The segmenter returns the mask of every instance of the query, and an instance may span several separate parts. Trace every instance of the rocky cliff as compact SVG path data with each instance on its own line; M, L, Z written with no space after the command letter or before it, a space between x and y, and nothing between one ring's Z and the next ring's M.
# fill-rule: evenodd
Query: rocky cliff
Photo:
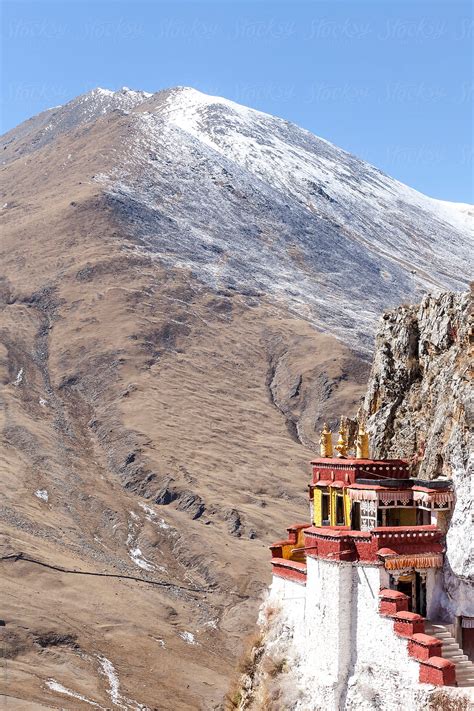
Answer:
M436 297L428 295L418 306L404 306L383 315L377 336L375 355L363 408L367 417L372 444L372 455L376 457L402 456L411 460L414 474L426 480L444 476L453 479L456 492L456 502L448 532L445 571L446 598L440 601L448 620L462 609L465 615L474 615L474 556L472 522L472 473L473 429L472 364L473 327L472 294L445 293Z

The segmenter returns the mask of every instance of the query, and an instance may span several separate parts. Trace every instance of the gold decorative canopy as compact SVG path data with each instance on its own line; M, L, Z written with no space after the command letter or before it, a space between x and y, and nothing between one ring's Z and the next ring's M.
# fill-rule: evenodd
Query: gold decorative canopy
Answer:
M361 459L369 459L369 436L365 429L365 425L362 421L359 425L357 438L356 443L356 458Z
M357 434L351 448L355 445L355 457L358 459L369 459L369 436L366 430L364 421L360 419L357 428ZM347 418L341 415L339 427L337 443L335 447L335 455L339 458L347 458L349 455L349 428ZM327 423L325 421L323 428L320 432L319 442L320 446L320 454L321 458L330 458L334 456L333 450L332 433Z
M335 448L337 453L337 457L342 458L346 458L348 453L347 432L347 427L342 416L340 420L339 431L339 437Z
M323 429L320 434L320 453L321 457L333 457L332 434L329 428L327 423L324 423Z

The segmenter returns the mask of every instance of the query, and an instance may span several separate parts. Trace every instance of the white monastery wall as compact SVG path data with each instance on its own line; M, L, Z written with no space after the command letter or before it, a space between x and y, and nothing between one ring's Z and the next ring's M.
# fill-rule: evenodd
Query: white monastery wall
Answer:
M288 658L292 680L291 687L295 695L285 699L285 708L292 711L372 711L378 708L388 711L416 710L426 708L429 687L418 684L419 664L408 657L407 642L394 633L393 622L380 616L378 612L380 587L388 585L387 572L377 566L335 562L307 557L307 587L275 576L270 591L269 603L281 608L279 631L273 634L269 652L283 654Z
M281 608L281 615L287 625L291 626L293 630L294 639L302 639L304 635L304 623L306 596L306 590L304 585L274 575L270 586L269 603Z
M340 707L348 711L372 711L377 708L382 708L386 711L400 711L404 709L417 709L425 697L425 693L419 685L419 664L408 657L406 641L395 634L393 628L393 621L382 617L378 613L381 572L386 576L386 571L376 566L364 565L353 565L353 609L355 616L355 633L352 638L352 665L347 683L345 696ZM383 578L382 587L387 583Z

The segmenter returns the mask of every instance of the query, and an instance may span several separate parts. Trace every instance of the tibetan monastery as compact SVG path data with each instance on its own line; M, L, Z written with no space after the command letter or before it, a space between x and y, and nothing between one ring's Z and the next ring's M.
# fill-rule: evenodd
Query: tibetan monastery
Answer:
M363 426L359 427L355 456L348 455L346 428L342 419L334 457L331 433L326 425L321 434L321 456L312 461L312 477L309 486L310 522L288 527L288 537L271 545L273 579L270 596L285 608L286 617L294 627L295 637L310 655L314 646L314 663L328 686L335 689L356 661L370 663L374 658L390 667L405 667L417 683L460 686L472 669L473 627L471 618L446 620L443 604L443 561L444 537L454 499L451 480L445 479L426 481L411 477L409 464L401 459L370 460L368 436ZM454 644L443 644L443 638L452 640Z

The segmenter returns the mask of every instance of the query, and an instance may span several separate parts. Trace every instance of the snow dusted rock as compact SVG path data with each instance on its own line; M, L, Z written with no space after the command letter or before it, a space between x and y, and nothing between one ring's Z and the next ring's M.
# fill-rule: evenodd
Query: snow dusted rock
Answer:
M151 96L148 92L130 90L126 86L118 91L114 92L106 89L98 88L76 98L64 105L51 108L31 118L10 131L3 138L7 146L12 143L15 147L19 142L25 142L19 151L13 152L11 158L17 158L21 155L40 148L52 142L61 135L109 113L113 111L128 111ZM3 163L9 162L8 155L6 161L4 156Z

